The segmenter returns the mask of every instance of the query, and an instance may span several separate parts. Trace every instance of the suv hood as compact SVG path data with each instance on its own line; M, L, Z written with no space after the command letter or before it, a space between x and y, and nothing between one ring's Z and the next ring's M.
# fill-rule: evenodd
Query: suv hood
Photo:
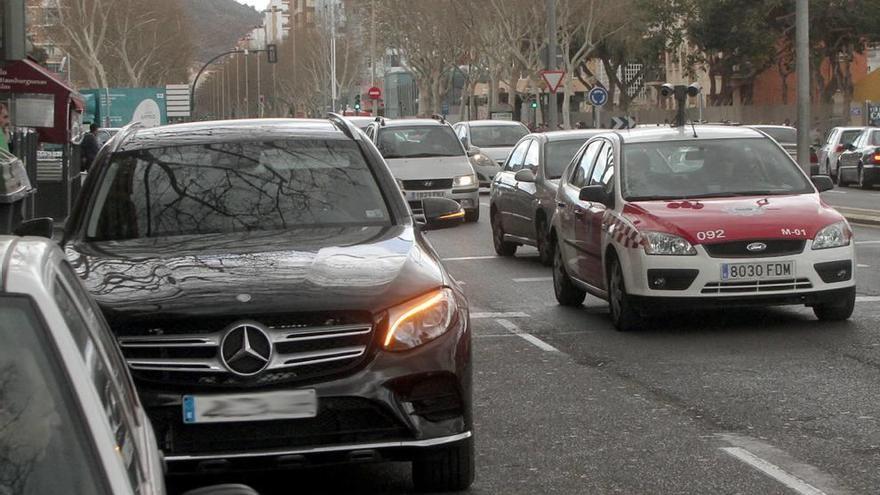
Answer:
M649 201L628 203L624 209L623 214L638 230L657 231L679 235L694 244L743 240L774 239L812 239L821 228L844 219L840 214L822 201L817 193L785 196L762 196L735 198L718 198L683 201ZM723 238L712 241L699 240L697 233L724 230Z
M410 226L301 229L288 231L175 237L71 244L65 248L68 258L111 322L152 317L176 319L193 316L256 315L282 313L344 310L376 312L449 283L447 277L431 247Z
M399 158L385 159L395 178L403 180L437 179L452 178L463 175L475 174L467 156L463 152L461 156L445 156L418 158Z

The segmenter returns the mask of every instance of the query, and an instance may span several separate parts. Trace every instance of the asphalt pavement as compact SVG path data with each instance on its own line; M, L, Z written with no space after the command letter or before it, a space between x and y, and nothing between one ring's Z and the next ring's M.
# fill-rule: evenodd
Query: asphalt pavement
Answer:
M535 249L521 247L515 259L494 256L486 208L481 222L427 234L454 277L462 283L470 301L475 341L475 398L477 479L469 493L482 494L792 494L880 494L880 253L880 228L856 226L859 298L853 319L844 323L819 323L808 308L737 309L681 314L655 320L648 331L617 333L608 320L606 303L589 296L581 308L564 308L555 303L550 270L540 265ZM412 488L406 463L322 468L246 477L211 478L211 482L231 480L249 482L263 493L410 493Z

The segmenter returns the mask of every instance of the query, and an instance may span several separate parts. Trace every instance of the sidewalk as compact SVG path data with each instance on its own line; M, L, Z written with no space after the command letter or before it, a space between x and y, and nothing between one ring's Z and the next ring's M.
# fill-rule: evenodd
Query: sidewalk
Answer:
M835 206L834 208L844 215L850 223L864 225L871 225L880 226L880 210Z

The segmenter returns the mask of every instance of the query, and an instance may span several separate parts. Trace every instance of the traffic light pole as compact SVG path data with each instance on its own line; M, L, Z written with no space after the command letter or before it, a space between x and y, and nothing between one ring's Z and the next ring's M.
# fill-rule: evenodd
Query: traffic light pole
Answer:
M798 124L797 129L797 162L808 175L810 172L810 135L811 131L810 112L811 97L810 84L809 37L809 0L797 0L796 7L796 63Z
M547 54L546 69L551 71L556 70L557 34L556 0L546 0L547 29ZM557 95L553 92L549 92L548 103L548 112L547 123L549 130L556 130L558 121Z

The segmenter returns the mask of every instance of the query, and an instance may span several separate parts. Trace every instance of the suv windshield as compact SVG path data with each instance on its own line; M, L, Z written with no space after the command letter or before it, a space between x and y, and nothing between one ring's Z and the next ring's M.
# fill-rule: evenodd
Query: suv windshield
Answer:
M65 377L43 327L28 299L21 297L0 296L0 318L4 323L0 329L0 494L47 494L51 493L82 494L103 493L94 468L96 461L90 454L92 448L79 421L78 407L70 395L71 388Z
M517 125L500 125L496 126L478 125L471 125L470 128L471 143L475 146L480 147L512 147L523 137L528 134L527 128Z
M442 125L424 126L380 128L378 139L378 148L385 159L398 158L410 158L444 156L465 156L461 144L450 127Z
M100 186L87 226L87 238L91 240L119 240L152 237L276 230L305 227L388 225L390 221L387 207L378 185L356 143L339 140L300 139L280 141L219 143L170 147L123 152L114 156Z
M623 196L629 200L677 199L755 195L798 194L814 192L813 187L791 159L770 140L759 138L641 143L625 144L622 177Z

